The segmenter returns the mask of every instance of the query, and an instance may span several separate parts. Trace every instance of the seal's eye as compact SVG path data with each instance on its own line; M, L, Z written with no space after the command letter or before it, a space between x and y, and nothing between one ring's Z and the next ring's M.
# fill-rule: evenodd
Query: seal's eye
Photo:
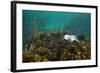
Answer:
M68 39L68 35L66 38Z

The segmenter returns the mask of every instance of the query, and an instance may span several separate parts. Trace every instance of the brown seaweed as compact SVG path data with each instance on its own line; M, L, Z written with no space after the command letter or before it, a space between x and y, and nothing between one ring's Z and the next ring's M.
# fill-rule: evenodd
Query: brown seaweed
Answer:
M89 40L85 40L88 38L83 35L79 36L78 37L81 42L82 43L78 43L74 41L75 42L70 42L63 39L64 35L68 33L62 32L34 32L32 38L30 38L31 42L27 42L26 45L23 46L27 46L23 48L24 50L23 49L23 54L22 58L24 63L29 62L40 62L55 61L60 61L75 60L82 60L91 59L91 47L90 42Z

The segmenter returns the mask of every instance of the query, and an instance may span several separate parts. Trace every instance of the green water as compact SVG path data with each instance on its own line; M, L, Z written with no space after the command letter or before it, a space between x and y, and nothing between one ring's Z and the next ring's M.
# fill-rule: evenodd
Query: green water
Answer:
M90 21L91 23L90 17L91 19L91 14L89 13L82 13L76 12L78 13L72 12L62 12L48 11L44 11L28 10L23 10L23 35L24 37L28 36L27 37L31 35L33 31L37 31L40 32L38 31L53 32L66 32L68 31L74 33L78 33L85 34L83 33L90 35L90 29L91 25Z

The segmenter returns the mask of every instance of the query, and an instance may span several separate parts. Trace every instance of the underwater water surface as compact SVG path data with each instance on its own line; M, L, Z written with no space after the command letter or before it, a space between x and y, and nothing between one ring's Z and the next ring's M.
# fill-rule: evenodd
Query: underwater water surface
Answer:
M46 11L28 10L23 10L23 44L23 62L37 62L50 61L54 61L71 60L77 60L90 59L91 57L91 47L90 43L91 37L91 14L89 13L70 12L62 12L50 11ZM67 35L65 34L70 35L75 35L80 42L79 44L77 41L71 42L67 40L64 39L64 35Z

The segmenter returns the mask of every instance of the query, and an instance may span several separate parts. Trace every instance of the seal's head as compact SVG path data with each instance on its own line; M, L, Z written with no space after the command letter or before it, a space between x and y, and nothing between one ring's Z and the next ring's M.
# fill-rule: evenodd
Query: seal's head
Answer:
M64 38L66 40L68 40L69 39L69 35L65 35Z

